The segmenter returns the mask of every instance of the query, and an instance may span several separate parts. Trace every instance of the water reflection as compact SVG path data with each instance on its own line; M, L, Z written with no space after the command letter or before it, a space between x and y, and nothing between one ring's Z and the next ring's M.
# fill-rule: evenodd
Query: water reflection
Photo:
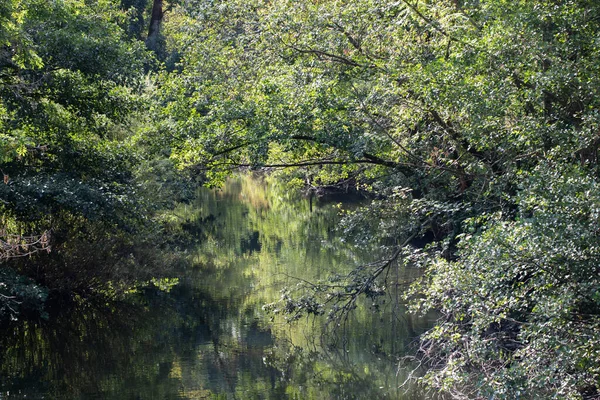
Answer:
M325 323L317 319L302 320L292 325L263 311L262 306L279 298L282 285L295 285L297 278L311 280L323 278L334 272L342 272L377 255L338 241L334 232L339 210L334 204L313 204L274 184L246 176L231 181L220 191L201 190L194 205L181 205L175 212L181 226L201 243L187 249L193 267L181 273L180 283L168 292L149 287L119 302L107 302L72 298L54 300L48 321L16 323L2 328L0 335L0 398L125 399L417 399L416 394L397 389L406 372L398 372L396 357L402 355L411 339L425 328L426 321L411 321L391 293L380 314L365 306L359 307L348 322L326 336L320 336Z

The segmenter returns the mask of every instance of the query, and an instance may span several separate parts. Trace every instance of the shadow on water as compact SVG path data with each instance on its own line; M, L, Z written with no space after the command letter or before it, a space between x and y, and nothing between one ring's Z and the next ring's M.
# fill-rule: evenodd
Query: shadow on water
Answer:
M278 300L282 286L295 284L298 278L310 280L322 278L333 272L341 272L368 259L356 248L336 240L337 207L329 203L312 204L262 180L246 177L231 181L220 191L200 190L196 203L174 210L184 227L201 242L187 250L192 267L181 273L179 284L164 292L151 285L118 301L70 298L52 299L48 320L14 322L0 329L0 399L304 399L420 399L414 392L398 388L407 371L398 371L398 358L407 352L410 343L429 323L425 320L412 320L391 294L378 313L366 305L357 308L347 323L323 336L324 322L318 319L305 319L289 325L280 317L264 313L262 305Z

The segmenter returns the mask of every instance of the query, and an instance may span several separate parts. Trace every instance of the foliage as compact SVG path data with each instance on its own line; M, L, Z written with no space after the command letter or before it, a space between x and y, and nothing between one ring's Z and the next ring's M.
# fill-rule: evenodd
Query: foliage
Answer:
M47 290L37 285L31 280L16 274L10 269L2 268L0 271L0 320L10 319L21 313L31 313L45 315L42 310L43 304L47 297Z
M293 168L285 178L313 194L335 189L369 192L377 201L345 217L341 229L358 238L356 246L373 246L368 229L378 228L377 246L388 254L381 263L359 266L357 270L318 289L325 298L331 293L334 310L349 310L361 294L375 297L385 288L399 285L388 272L395 266L425 267L425 276L408 297L419 310L440 310L443 319L424 337L421 357L432 368L422 382L459 398L494 397L594 398L598 396L598 352L597 209L598 150L600 146L599 3L591 0L507 2L503 0L459 1L290 1L230 0L173 2L162 23L158 59L165 61L157 75L145 75L159 65L139 40L150 2L7 0L0 5L0 187L3 234L20 235L51 231L59 251L49 254L51 272L59 271L60 255L75 255L73 243L104 243L116 259L133 245L129 233L147 231L149 244L161 233L144 223L158 210L190 196L176 168L207 184L218 185L230 171L242 168ZM308 305L317 313L325 312L314 296L290 300L291 314ZM74 273L78 287L86 280Z
M598 260L597 211L600 198L595 181L577 167L547 164L538 166L533 176L527 178L518 197L519 215L510 221L497 214L477 217L487 219L485 227L462 234L456 262L438 258L428 271L421 307L440 310L442 317L437 326L424 336L423 352L432 369L427 377L432 383L460 397L469 398L480 396L511 399L520 397L567 398L593 397L598 377L597 353L600 349L600 339L598 335L600 302L597 294L600 287L597 271ZM466 221L467 226L480 226L480 221ZM439 364L440 353L448 361L443 365Z
M134 205L127 194L131 189L131 167L135 162L135 154L123 138L128 120L132 114L142 103L136 93L135 81L140 74L145 56L142 47L134 42L124 41L118 23L121 17L118 10L107 3L98 4L96 9L77 1L61 2L32 2L19 2L21 17L20 34L14 41L7 44L7 53L20 46L19 39L24 38L31 40L30 52L37 63L31 66L9 59L4 61L13 67L5 76L0 89L1 100L5 110L2 170L5 180L2 190L2 213L19 221L42 221L49 228L48 216L66 210L87 218L123 220Z
M364 225L380 226L382 245L400 244L400 249L389 248L391 262L364 267L328 288L351 294L339 297L344 305L375 287L385 287L385 270L396 264L426 267L427 274L412 300L423 309L440 309L444 318L424 337L422 357L433 368L423 381L458 398L552 398L592 398L598 395L597 318L595 251L597 246L596 211L599 136L598 2L583 0L561 2L527 1L509 3L499 0L473 1L306 1L240 2L232 1L182 5L170 29L171 45L183 55L177 70L165 76L161 90L164 124L174 129L172 160L215 183L228 171L240 167L295 167L293 181L313 188L339 184L370 191L379 201L345 219L347 232L360 232ZM322 313L311 297L297 303Z
M76 0L54 1L13 0L3 3L0 24L0 168L4 181L0 184L0 242L3 267L33 278L48 289L86 294L113 291L139 280L148 280L161 264L165 270L173 260L170 253L149 257L145 254L150 247L168 248L159 227L149 223L155 212L170 203L166 200L152 201L153 188L162 178L144 176L150 169L139 170L141 166L160 162L159 155L143 140L150 124L145 112L152 104L151 80L146 77L148 66L153 65L153 56L127 28L131 10L123 10L129 6L115 1L92 2ZM18 290L17 281L2 278L1 282L13 291ZM164 175L174 169L167 166L160 171ZM44 252L34 251L39 243Z

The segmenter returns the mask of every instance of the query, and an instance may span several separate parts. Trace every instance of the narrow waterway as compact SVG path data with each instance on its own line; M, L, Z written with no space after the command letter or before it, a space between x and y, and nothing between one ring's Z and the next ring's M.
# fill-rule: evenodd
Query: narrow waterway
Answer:
M294 290L299 282L323 280L334 273L341 274L383 255L340 239L336 226L342 209L356 206L321 200L312 202L263 179L246 176L230 180L221 190L201 189L194 203L179 206L172 215L174 223L191 241L181 248L191 265L174 280L151 285L115 302L71 299L54 301L47 310L51 318L37 322L21 322L5 328L0 340L0 399L361 399L420 399L409 386L401 387L411 366L402 367L398 360L409 351L414 338L427 327L429 321L408 316L396 292L389 293L376 310L369 304L360 304L346 323L337 327L326 326L325 319L304 317L290 325L283 316L265 311L265 305L278 301L284 286ZM396 275L414 272L394 271Z

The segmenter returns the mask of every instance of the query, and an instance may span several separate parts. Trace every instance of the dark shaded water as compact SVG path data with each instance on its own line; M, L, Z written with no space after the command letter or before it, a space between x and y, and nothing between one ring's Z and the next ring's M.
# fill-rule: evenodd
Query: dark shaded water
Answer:
M166 291L151 285L117 302L72 299L54 301L48 311L51 317L48 321L18 323L4 329L0 337L0 399L315 399L418 399L417 394L399 388L408 371L398 368L398 357L403 355L412 339L427 326L427 321L414 320L406 315L402 306L392 300L379 314L368 307L359 307L346 325L323 335L324 322L310 317L289 325L283 318L264 312L263 305L278 300L282 286L296 286L298 278L314 281L335 272L343 272L378 255L337 240L335 227L340 209L335 204L309 204L308 200L295 197L286 190L249 177L231 180L221 191L201 190L194 205L180 206L171 217L193 234L200 244L186 251L194 266L179 277L179 283Z

